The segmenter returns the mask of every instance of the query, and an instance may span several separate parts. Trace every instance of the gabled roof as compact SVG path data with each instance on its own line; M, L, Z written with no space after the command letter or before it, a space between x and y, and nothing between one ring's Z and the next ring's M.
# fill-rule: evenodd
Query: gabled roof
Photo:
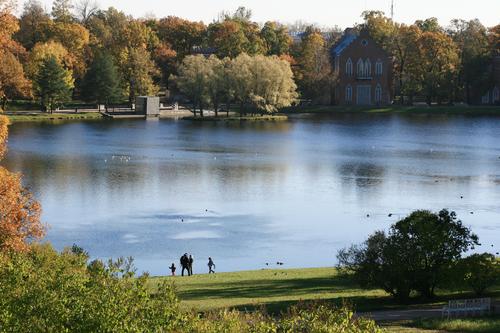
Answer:
M340 55L351 43L357 39L357 34L351 33L347 33L342 37L340 41L336 44L332 50L333 55L336 56Z

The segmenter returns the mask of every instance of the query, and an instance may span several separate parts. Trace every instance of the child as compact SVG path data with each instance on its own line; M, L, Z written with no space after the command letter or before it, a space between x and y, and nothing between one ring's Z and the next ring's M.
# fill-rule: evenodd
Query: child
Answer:
M215 272L212 268L212 266L215 270L215 265L211 257L208 258L209 262L208 260L209 274L213 273L214 275L215 273Z
M175 266L173 262L172 264L169 268L171 271L171 275L174 276L175 276L176 267Z

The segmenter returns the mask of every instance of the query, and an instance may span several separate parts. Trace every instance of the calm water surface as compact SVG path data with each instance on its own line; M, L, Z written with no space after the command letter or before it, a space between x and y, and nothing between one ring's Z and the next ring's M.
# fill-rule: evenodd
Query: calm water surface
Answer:
M196 272L206 272L206 257L212 256L220 271L258 269L284 262L286 267L307 267L333 265L339 248L361 241L375 230L384 229L416 208L436 210L446 207L457 211L461 219L478 233L483 244L481 251L500 252L500 117L365 115L347 115L295 117L286 123L201 124L184 121L107 121L52 124L16 124L11 127L8 157L4 163L12 170L23 172L25 184L31 188L43 205L43 220L50 225L47 238L59 249L76 243L90 252L93 257L134 256L139 271L147 270L153 274L166 274L168 265L186 251L194 254Z

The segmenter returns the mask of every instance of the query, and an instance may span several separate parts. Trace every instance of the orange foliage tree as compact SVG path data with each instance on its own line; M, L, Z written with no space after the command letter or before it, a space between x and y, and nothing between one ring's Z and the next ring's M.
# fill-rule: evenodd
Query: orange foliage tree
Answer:
M15 251L27 251L29 242L33 240L40 239L45 234L45 226L41 223L40 218L41 209L40 205L33 197L31 193L22 186L21 181L21 176L10 172L6 169L0 166L0 251L12 250ZM7 117L0 115L0 159L4 156L6 149L6 144L8 131L7 127L9 122Z

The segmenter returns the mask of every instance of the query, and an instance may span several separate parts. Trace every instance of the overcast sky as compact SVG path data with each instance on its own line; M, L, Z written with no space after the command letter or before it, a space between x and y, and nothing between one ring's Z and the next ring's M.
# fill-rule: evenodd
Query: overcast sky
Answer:
M337 25L344 28L361 21L360 16L361 12L367 9L372 10L380 10L389 15L391 0L238 0L101 0L97 0L101 8L112 6L136 17L140 17L153 14L156 18L172 15L198 21L200 20L210 24L222 10L234 11L237 7L242 6L252 9L255 21L260 22L271 20L277 20L284 23L290 23L300 20L310 23L316 23L323 26L332 26ZM416 20L431 17L437 17L442 25L446 25L454 18L471 19L478 18L485 26L493 26L500 23L500 0L394 0L395 6L395 20L406 23L412 23ZM40 0L45 4L50 11L52 0Z

